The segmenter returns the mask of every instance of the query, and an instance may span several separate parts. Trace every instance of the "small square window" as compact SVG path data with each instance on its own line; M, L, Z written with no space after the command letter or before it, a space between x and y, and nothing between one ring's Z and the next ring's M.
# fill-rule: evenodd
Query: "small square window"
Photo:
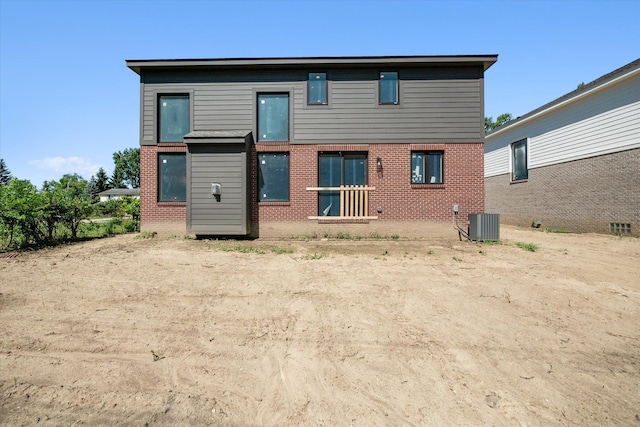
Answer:
M398 72L380 72L379 79L379 104L398 104Z
M411 184L443 184L443 179L442 167L443 161L443 152L412 152L411 159Z
M327 105L327 84L326 73L309 73L308 77L307 88L307 105Z
M169 154L158 154L159 163L158 172L159 188L158 195L158 200L162 202L175 201L182 202L186 201L186 154L182 153L173 153Z
M158 118L159 142L183 142L183 138L190 130L190 116L189 95L160 95L158 98Z
M272 93L264 94L258 94L258 141L289 141L289 93Z
M528 140L524 139L519 141L512 144L512 181L524 180L528 179L528 172L527 149L527 141Z
M263 202L276 201L284 202L289 201L289 153L270 153L268 154L258 154L259 172L259 201Z

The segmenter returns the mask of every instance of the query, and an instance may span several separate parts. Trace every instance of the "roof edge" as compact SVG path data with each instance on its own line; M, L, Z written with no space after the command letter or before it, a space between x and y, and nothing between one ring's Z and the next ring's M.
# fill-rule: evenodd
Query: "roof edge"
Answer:
M509 121L485 134L485 138L495 135L513 127L521 125L538 116L575 101L600 90L614 83L628 78L640 72L640 58L635 60L580 87L513 120Z
M485 71L498 60L498 54L484 54L482 55L449 55L427 56L367 56L285 57L241 58L166 59L148 59L126 60L126 66L139 74L143 68L207 67L211 68L236 67L245 67L249 66L262 67L319 65L351 65L356 66L392 64L465 64L475 63L482 64Z

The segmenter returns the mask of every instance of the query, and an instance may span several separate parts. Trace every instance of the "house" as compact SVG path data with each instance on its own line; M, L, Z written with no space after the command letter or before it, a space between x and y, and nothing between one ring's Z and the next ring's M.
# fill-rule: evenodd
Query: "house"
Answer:
M178 234L246 236L291 236L338 228L363 235L373 232L414 236L425 234L429 224L452 223L452 205L459 205L460 218L484 210L483 152L484 136L484 72L497 61L497 55L472 55L464 56L408 56L145 60L126 60L126 65L140 76L141 229Z
M485 152L485 206L488 211L500 212L502 223L546 228L560 231L591 232L640 235L640 58L496 129L486 135Z
M138 188L131 189L127 188L119 188L117 189L109 189L98 193L100 202L107 202L110 200L114 200L119 199L126 196L134 198L140 198L140 189Z

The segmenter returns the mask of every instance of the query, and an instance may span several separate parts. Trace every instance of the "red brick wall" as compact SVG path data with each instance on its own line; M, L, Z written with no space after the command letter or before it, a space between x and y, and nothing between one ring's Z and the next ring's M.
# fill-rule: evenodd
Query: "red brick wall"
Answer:
M368 152L369 186L376 187L369 194L369 214L379 216L372 222L395 224L405 222L451 223L453 203L459 205L460 226L466 227L468 213L484 212L484 153L483 144L348 144L294 145L274 143L253 145L251 152L251 206L254 229L266 231L269 223L279 224L300 223L312 226L319 222L307 218L318 214L317 192L305 189L318 186L318 152ZM186 231L186 203L157 203L157 152L185 152L185 147L179 144L174 146L143 146L141 150L141 218L143 230L150 230L154 227L169 228ZM257 152L290 152L290 203L258 203L257 174ZM443 185L411 184L411 153L415 150L444 150L443 165ZM380 173L376 171L376 157L382 158L383 169ZM292 228L300 229L300 226L292 224Z
M186 146L182 144L164 144L160 146L141 146L140 155L140 184L141 210L140 215L141 231L155 231L159 233L182 235L186 233L186 202L158 202L158 153L172 153L179 152L186 153Z

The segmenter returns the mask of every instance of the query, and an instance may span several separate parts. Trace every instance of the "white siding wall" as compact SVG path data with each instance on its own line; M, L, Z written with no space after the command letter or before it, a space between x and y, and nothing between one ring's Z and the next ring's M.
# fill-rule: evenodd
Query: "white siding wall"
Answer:
M640 147L640 75L636 72L634 76L588 95L582 98L492 136L486 137L485 150L485 177L510 173L510 144L524 138L529 138L529 169L621 151Z

